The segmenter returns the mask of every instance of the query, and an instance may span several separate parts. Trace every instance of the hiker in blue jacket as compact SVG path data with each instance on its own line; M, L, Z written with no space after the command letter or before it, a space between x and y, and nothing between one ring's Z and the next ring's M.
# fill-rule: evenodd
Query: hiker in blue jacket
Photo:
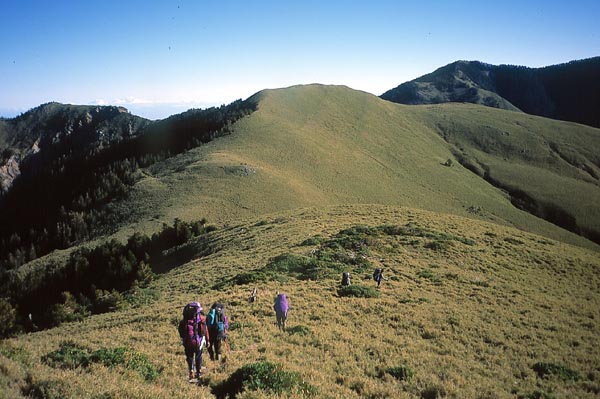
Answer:
M210 339L208 342L208 350L211 360L219 360L221 353L222 344L227 338L227 333L229 326L229 322L228 318L225 314L224 305L216 302L212 305L207 317L207 323Z

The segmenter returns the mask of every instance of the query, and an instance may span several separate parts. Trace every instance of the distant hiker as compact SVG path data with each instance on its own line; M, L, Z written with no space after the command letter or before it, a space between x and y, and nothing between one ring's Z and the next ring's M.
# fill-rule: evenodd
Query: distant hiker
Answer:
M249 303L253 303L257 301L257 288L255 287L250 296L248 299Z
M229 322L228 318L225 314L224 305L219 303L214 303L209 312L207 318L207 323L210 339L208 342L208 350L211 360L219 360L221 353L222 344L227 338L227 333L229 326Z
M384 269L382 268L376 268L373 274L373 278L377 283L377 288L379 288L382 280L388 280L388 279L384 277L383 273Z
M206 323L205 317L202 313L202 308L199 302L191 302L183 307L183 319L180 321L178 330L183 343L189 375L188 376L190 383L195 382L201 377L202 357L203 346L209 341L209 332Z
M350 273L348 272L343 272L342 277L341 285L344 286L349 286L351 285L350 278Z
M286 294L279 294L278 292L274 305L274 309L276 313L276 317L278 328L283 331L285 331L287 315L289 308L288 300L287 299Z

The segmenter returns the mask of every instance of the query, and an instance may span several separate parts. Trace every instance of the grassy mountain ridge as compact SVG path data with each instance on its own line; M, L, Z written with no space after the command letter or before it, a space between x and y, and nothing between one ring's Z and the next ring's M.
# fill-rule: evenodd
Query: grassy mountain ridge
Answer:
M436 113L461 122L480 111L481 116L466 126L485 137L491 133L485 129L488 112L499 123L521 114L510 112L493 114L491 109L448 104L436 109L403 106L383 101L374 96L343 87L313 85L261 92L248 101L257 101L257 111L235 123L235 133L149 168L145 177L137 185L130 205L151 217L157 214L170 220L176 217L188 220L202 216L221 224L237 218L299 207L351 203L375 203L403 205L456 214L507 224L572 242L583 241L539 219L517 209L510 203L510 196L456 162L451 168L443 165L448 159L455 159L456 146L446 143L438 126ZM534 138L544 129L564 126L557 122L540 118L528 121L529 116L523 115ZM596 129L587 129L590 139L582 138L593 149L598 134ZM168 196L176 196L177 202L170 201ZM508 131L521 128L515 124ZM150 221L144 223L149 226L157 223Z
M465 102L479 104L502 109L517 110L536 115L586 124L591 126L600 127L600 121L597 110L600 100L598 86L600 56L588 59L572 61L568 63L538 68L508 65L493 65L475 61L457 61L412 81L404 83L382 94L381 98L391 101L406 104L433 104L447 102Z
M599 262L595 252L492 223L395 206L353 205L302 209L245 219L211 233L211 242L218 251L170 271L151 285L161 297L148 305L93 317L87 320L0 342L1 388L7 397L98 397L111 398L214 397L212 391L242 366L264 361L282 365L283 370L296 373L317 392L313 395L292 390L280 393L250 390L237 397L326 397L339 398L380 397L416 398L431 397L493 398L562 397L593 398L599 392L597 358ZM293 279L281 271L279 281L267 279L250 284L233 284L219 290L211 289L216 283L268 265L274 257L285 253L310 258L335 240L361 246L337 248L338 253L365 257L370 271L352 273L353 285L373 286L370 269L383 264L389 281L384 281L379 298L340 297L337 293L338 273L318 281ZM185 302L198 299L205 306L217 300L223 301L232 321L228 348L222 362L204 361L209 370L203 386L187 384L184 359L174 324ZM126 346L139 359L146 356L148 366L161 372L150 382L132 366L116 363L60 368L61 363L41 359L68 340L93 352ZM288 293L291 304L288 333L277 332L271 305L276 290ZM403 226L394 234L363 235L352 226L385 226ZM259 290L258 302L252 307L245 299L256 285ZM202 253L201 245L191 242L179 251ZM419 235L418 230L429 231L430 235ZM352 264L344 262L343 267L352 270ZM312 237L311 244L300 244Z

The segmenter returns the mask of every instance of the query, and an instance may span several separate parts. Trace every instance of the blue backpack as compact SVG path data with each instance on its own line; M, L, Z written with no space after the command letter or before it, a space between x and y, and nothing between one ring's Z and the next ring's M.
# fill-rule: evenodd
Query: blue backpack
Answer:
M224 306L221 304L217 304L214 308L209 314L207 322L210 331L216 332L218 337L224 337L228 328L228 320L225 314L224 310Z

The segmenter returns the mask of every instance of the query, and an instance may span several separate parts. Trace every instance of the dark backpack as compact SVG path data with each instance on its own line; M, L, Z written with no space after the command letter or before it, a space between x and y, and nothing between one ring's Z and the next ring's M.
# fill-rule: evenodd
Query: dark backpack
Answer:
M374 271L373 275L373 279L378 282L379 281L381 280L381 274L382 272L380 268L376 268Z
M206 324L200 313L202 309L199 303L193 302L186 305L183 310L183 318L179 324L179 333L183 343L186 348L197 349L202 345L202 339L206 333Z
M342 278L341 285L346 286L350 285L350 276L349 272L343 272Z

